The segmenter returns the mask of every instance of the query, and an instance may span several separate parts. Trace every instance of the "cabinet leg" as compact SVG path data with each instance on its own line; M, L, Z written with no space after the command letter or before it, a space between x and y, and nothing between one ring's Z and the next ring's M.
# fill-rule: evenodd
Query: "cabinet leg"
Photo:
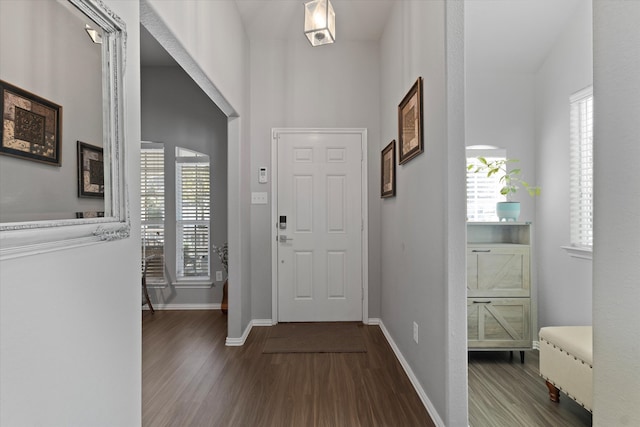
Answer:
M510 361L514 360L513 359L513 351L508 352L510 353Z
M521 364L524 364L525 357L525 353L524 351L520 351L520 354Z

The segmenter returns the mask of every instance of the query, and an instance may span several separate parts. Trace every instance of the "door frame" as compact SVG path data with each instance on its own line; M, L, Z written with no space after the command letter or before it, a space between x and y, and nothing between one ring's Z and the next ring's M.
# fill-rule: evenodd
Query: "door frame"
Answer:
M272 324L278 324L278 244L277 240L278 226L278 213L277 209L278 193L278 136L282 134L357 134L361 136L361 201L362 223L361 244L362 264L361 268L362 284L362 322L368 325L368 194L368 149L367 128L272 128L271 137L271 219L272 267Z

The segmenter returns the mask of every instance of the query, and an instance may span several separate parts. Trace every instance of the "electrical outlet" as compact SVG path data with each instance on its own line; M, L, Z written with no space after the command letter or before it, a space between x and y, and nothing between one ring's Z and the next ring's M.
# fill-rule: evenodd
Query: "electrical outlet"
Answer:
M419 342L418 325L416 322L413 322L413 340L417 343Z
M216 271L216 281L222 281L222 271Z

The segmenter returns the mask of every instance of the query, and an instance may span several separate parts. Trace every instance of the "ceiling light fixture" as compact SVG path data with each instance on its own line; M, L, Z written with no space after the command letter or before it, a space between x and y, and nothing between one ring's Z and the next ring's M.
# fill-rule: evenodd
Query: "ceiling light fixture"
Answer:
M305 34L312 46L318 46L326 44L330 44L335 42L335 13L332 5L329 0L313 0L305 3L305 21L304 30Z

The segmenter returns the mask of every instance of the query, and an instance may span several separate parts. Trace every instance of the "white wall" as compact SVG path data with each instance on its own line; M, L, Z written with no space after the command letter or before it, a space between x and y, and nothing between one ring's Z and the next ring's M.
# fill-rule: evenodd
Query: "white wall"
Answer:
M313 48L301 32L300 37L292 42L260 40L251 42L251 191L268 191L271 204L271 169L268 184L257 183L259 166L271 166L271 129L275 127L339 128L368 128L369 232L369 317L380 317L379 212L380 203L379 186L380 143L379 134L379 55L377 42L344 42ZM271 246L272 221L270 205L252 205L251 213L252 263L252 289L253 317L259 319L272 319Z
M191 149L208 155L210 159L211 185L211 218L210 239L211 245L221 246L227 239L227 118L182 69L178 67L142 67L141 72L141 129L143 141L163 142L165 149L165 168L166 176L165 199L165 252L169 283L176 281L176 260L175 147ZM220 304L222 297L222 281L217 283L215 288L207 289L192 289L170 286L163 289L150 289L151 303L172 304ZM213 281L216 270L224 271L216 254L211 250L211 272Z
M55 2L1 1L0 6L0 79L19 88L62 106L60 125L60 166L36 162L28 159L0 155L0 221L5 222L76 218L76 212L93 211L105 211L104 199L78 198L77 140L96 146L102 146L102 117L101 46L93 43L84 30L85 22L92 22L70 6Z
M229 296L228 337L239 338L251 319L251 284L249 184L250 174L249 168L250 154L249 125L250 121L249 100L249 45L237 7L233 1L161 0L140 0L142 22L149 31L174 58L229 118L228 125L228 229L229 251Z
M137 185L128 185L133 235L125 240L2 261L0 267L0 426L62 425L67 426L133 426L141 424L141 347L139 245L139 191ZM127 161L126 178L139 177L139 139L139 26L138 5L134 2L107 0L106 4L126 22L128 35L125 81L125 145Z
M534 75L530 73L520 73L497 70L491 72L467 67L465 87L465 129L467 145L491 145L506 149L508 158L519 159L518 163L511 164L510 168L522 168L522 178L533 185L537 183L535 165L534 122ZM525 190L521 190L513 196L513 201L521 201L521 210L520 221L535 221L535 201Z
M536 75L535 82L535 126L537 182L542 188L542 195L536 200L536 246L538 281L538 314L540 327L558 325L590 325L592 321L592 261L570 257L561 247L570 244L569 151L569 96L593 83L592 26L592 2L584 1L579 4Z
M382 320L425 391L435 411L432 415L446 426L467 426L466 355L466 313L464 276L463 272L465 244L464 239L465 216L464 199L464 137L454 132L463 129L462 94L457 94L459 109L449 104L451 95L463 87L462 57L454 57L451 49L457 47L462 56L462 2L429 1L404 1L395 4L381 40L381 148L392 139L397 139L397 105L418 77L424 77L424 152L407 163L397 167L397 196L382 201L381 263L382 267L381 302ZM419 345L412 340L412 322L419 325ZM449 69L445 59L457 59L458 69ZM449 79L456 79L451 94L447 92ZM460 25L455 30L447 27L453 20ZM450 114L458 113L458 123Z
M640 300L640 223L637 218L640 207L640 188L636 183L637 160L640 156L638 137L640 133L640 18L640 1L601 1L594 1L594 92L595 114L594 133L594 244L593 267L594 379L594 426L640 426L640 368L638 330L640 319L638 304Z

